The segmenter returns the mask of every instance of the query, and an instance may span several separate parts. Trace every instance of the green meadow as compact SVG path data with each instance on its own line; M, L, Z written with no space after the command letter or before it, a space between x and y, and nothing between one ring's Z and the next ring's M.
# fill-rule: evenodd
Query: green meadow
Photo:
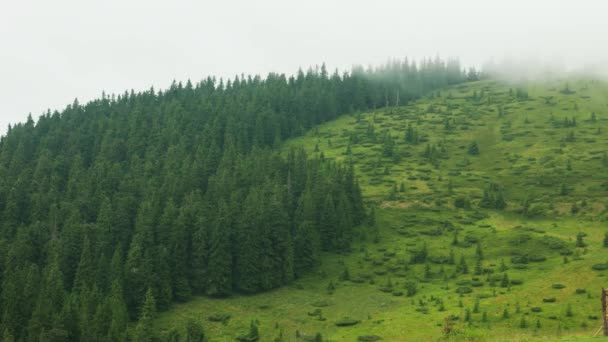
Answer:
M608 210L608 84L597 80L573 78L512 84L491 80L469 83L443 89L411 103L343 117L312 129L303 136L284 143L283 149L304 148L310 156L353 164L367 205L374 219L357 229L351 252L343 254L324 254L317 269L288 286L262 294L215 299L199 297L160 314L155 325L162 337L175 329L182 331L188 319L200 320L210 341L232 341L247 333L252 321L257 322L261 341L401 341L471 340L476 341L591 341L601 325L600 289L608 284Z

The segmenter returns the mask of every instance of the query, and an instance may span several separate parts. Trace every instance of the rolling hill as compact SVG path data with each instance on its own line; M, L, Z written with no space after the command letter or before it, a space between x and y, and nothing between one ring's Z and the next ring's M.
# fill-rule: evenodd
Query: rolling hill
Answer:
M189 320L201 321L211 341L232 341L241 335L245 341L251 329L258 330L261 341L314 341L322 336L324 341L431 341L441 338L471 340L554 340L567 336L591 337L601 325L600 291L608 273L608 131L608 85L602 81L575 77L513 84L494 80L471 82L443 88L406 105L348 114L310 129L305 135L285 141L281 146L284 152L301 147L311 156L353 165L370 215L366 222L355 230L352 248L338 255L325 253L314 273L301 277L286 287L260 294L219 299L199 297L162 313L156 321L157 331L166 338L182 331Z

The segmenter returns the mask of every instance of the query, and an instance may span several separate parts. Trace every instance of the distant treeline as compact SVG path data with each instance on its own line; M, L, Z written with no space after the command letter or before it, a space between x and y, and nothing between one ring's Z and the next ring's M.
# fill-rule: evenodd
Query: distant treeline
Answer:
M289 77L273 73L265 77L237 77L225 82L209 78L195 85L175 83L167 90L105 96L81 106L77 101L61 112L47 112L35 124L32 119L11 128L0 141L0 333L4 341L126 341L128 322L142 314L149 325L150 308L165 310L175 301L186 301L193 295L225 296L235 292L253 293L279 287L315 267L320 251L348 251L353 229L366 218L360 192L352 167L321 159L309 159L301 149L282 156L273 150L284 140L298 135L315 125L345 114L390 105L399 105L440 87L466 81L472 74L465 75L456 61L446 63L438 60L421 63L395 62L376 69L355 68L349 73L329 75L324 66ZM129 336L134 340L148 340L150 330L140 326Z

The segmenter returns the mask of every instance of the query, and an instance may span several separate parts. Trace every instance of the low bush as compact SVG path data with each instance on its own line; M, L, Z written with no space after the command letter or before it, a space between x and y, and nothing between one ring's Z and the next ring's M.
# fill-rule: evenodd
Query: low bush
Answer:
M473 292L472 288L468 286L461 286L456 289L456 293L462 294L466 294L471 293Z
M348 318L344 318L335 322L335 325L339 327L345 327L357 325L361 321Z
M608 263L602 263L598 264L594 264L592 267L593 270L601 271L602 270L608 270Z

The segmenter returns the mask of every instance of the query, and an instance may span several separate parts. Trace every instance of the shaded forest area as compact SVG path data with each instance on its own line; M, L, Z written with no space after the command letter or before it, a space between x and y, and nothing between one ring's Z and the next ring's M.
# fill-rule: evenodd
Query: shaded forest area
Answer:
M478 78L474 70L465 75L457 61L426 61L418 66L405 60L368 70L358 67L347 73L329 75L324 67L299 72L293 77L271 73L265 78L240 76L226 82L208 78L195 85L176 83L166 90L104 96L83 106L76 101L61 112L46 112L36 123L31 119L13 127L0 141L0 332L7 341L101 341L148 340L151 334L149 325L154 311L167 309L174 301L187 301L192 295L225 296L235 293L254 293L282 286L316 266L320 251L348 251L354 227L362 223L366 216L353 167L321 159L309 159L302 150L293 150L284 157L274 150L284 140L301 134L312 127L345 114L381 107L403 104L432 90ZM140 319L132 333L126 333L129 321Z

